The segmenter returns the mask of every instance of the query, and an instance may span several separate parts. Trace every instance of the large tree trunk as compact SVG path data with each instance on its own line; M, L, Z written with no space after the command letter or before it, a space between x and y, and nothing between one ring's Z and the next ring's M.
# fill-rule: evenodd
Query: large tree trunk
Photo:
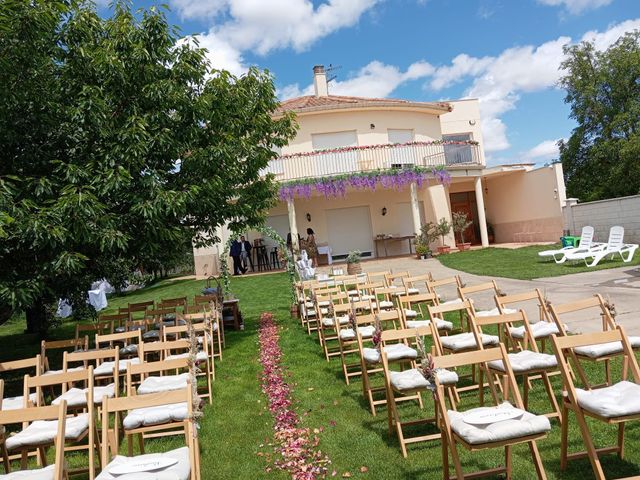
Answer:
M27 326L26 333L35 334L44 334L47 326L46 304L44 300L40 299L25 311L26 315Z

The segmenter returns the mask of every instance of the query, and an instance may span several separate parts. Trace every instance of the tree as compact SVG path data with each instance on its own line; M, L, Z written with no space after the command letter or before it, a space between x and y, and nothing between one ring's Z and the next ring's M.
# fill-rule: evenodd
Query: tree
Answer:
M566 89L565 102L571 104L571 116L578 124L567 141L560 141L560 156L565 174L568 195L587 201L631 195L640 193L640 30L626 34L605 51L598 51L594 43L585 42L565 48L566 59L561 66L566 72L559 83Z
M236 231L261 223L275 200L274 179L260 175L274 155L273 146L285 146L296 129L289 115L273 119L278 103L270 74L253 69L238 79L225 71L211 70L204 51L193 41L180 41L161 8L132 12L127 1L116 2L112 18L100 19L92 3L75 1L3 0L0 4L0 236L0 303L26 311L28 331L35 332L46 326L49 307L58 297L75 298L94 280L107 276L119 263L136 267L167 257L173 247L191 237L198 247L216 242L215 229L229 221Z

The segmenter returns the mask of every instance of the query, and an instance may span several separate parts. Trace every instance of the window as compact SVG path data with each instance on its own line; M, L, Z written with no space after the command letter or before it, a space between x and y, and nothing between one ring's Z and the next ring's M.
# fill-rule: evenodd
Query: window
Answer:
M469 163L474 163L474 153L471 146L467 144L457 145L444 145L445 165L451 165ZM443 135L443 141L458 142L463 142L473 140L470 133L465 134L461 134Z
M389 163L392 168L402 168L406 166L411 166L415 165L415 149L412 147L402 147L398 146L389 150ZM403 144L411 142L414 140L414 132L410 129L388 129L388 140L390 144Z
M315 169L315 175L328 175L342 173L346 173L358 170L358 152L354 150L345 152L334 152L325 154L321 154L313 157L315 164L312 168ZM314 150L321 150L334 149L344 147L354 147L358 145L357 136L356 131L342 131L330 133L312 134L312 146Z

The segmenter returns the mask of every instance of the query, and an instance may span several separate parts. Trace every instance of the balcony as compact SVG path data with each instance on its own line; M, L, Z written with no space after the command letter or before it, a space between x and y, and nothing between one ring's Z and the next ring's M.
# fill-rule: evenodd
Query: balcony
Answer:
M421 167L428 168L439 166L481 166L482 161L479 143L470 141L460 142L413 142L405 144L387 144L353 147L348 147L281 156L271 161L264 173L273 173L278 181L285 181L330 176L350 173L401 168Z

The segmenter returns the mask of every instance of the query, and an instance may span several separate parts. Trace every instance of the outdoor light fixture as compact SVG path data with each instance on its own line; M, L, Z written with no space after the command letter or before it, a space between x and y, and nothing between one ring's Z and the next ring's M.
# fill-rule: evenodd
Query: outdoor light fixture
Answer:
M306 213L306 218L308 222L311 222L311 217L310 213Z
M370 129L375 129L375 124L371 123L370 125Z
M387 208L385 207L383 207L381 212L383 217L384 216L387 214Z
M469 120L469 125L474 126L476 123L476 121L472 119L473 120Z

